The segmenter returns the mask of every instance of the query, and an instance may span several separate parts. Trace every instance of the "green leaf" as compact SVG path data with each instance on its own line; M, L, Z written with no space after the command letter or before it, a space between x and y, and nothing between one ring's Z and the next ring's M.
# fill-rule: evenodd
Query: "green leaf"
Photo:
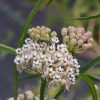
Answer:
M35 6L27 17L22 28L21 34L17 44L17 47L20 47L22 44L25 37L25 35L29 26L32 21L33 18L36 14L45 0L39 0Z
M79 77L85 80L88 84L89 85L92 96L93 100L97 100L97 96L95 87L93 82L92 81L87 75L80 73Z
M21 34L17 44L17 48L19 48L22 44L26 34L28 27L32 21L33 18L36 14L45 0L39 0L35 6L30 13L26 19L22 28ZM16 69L16 67L15 65L14 72L14 94L15 100L17 100L18 84L18 73Z
M86 75L94 81L99 82L100 82L100 76L94 75Z
M89 69L94 66L98 63L100 63L100 56L92 60L87 64L83 67L81 68L80 69L80 73L84 73L85 72Z
M95 19L100 18L100 14L94 16L82 17L79 18L75 17L70 18L72 19L78 20L82 20Z
M15 49L9 46L2 44L0 44L0 50L2 50L12 54L16 55Z
M47 7L51 4L53 0L49 0L46 6Z
M54 97L54 99L57 99L64 90L62 89L64 88L61 88Z

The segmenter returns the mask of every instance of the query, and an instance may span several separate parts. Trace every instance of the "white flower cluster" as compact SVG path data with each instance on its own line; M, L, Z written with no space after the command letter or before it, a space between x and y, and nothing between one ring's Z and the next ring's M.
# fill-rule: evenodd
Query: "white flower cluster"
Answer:
M68 50L73 53L80 53L86 50L87 49L92 47L93 40L92 35L93 34L89 31L85 32L85 29L83 27L79 27L69 26L67 29L66 27L62 28L61 33L63 37L63 42L67 44L68 46Z
M27 91L23 94L19 94L17 98L17 100L40 100L40 99L39 95L35 95L32 91ZM49 99L48 96L45 96L44 100L57 100L55 99ZM6 100L14 100L14 97L11 97Z
M17 67L17 69L20 73L25 69L29 68L36 72L41 74L42 78L43 78L49 82L49 86L65 86L68 90L70 85L75 83L76 75L79 75L79 68L80 66L75 58L68 52L67 47L64 43L56 45L58 44L55 44L59 42L59 39L57 37L53 37L52 39L51 37L52 43L50 44L43 42L32 41L30 38L27 38L25 41L26 45L25 43L22 48L20 48L16 49L17 56L16 57L14 61L16 63Z

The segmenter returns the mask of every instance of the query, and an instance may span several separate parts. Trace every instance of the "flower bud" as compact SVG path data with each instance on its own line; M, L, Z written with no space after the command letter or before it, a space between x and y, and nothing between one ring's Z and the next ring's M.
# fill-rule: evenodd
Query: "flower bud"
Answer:
M69 35L68 37L67 35L63 37L63 42L65 43L69 42Z
M76 39L79 40L81 38L82 34L81 33L77 33L76 35Z
M40 30L41 27L40 26L36 26L36 29Z
M88 42L91 43L93 43L93 38L89 38Z
M57 34L54 30L52 33L51 31L51 37L53 37L57 36Z
M77 40L75 39L71 39L70 44L74 46L77 45Z
M70 38L75 38L75 33L71 33L69 34Z
M33 91L26 91L25 94L27 98L27 100L33 100L34 96L35 95L31 92Z
M78 41L78 45L81 46L83 45L83 40L81 39L79 40Z
M88 44L83 44L83 47L81 48L85 49L83 50L88 49Z
M81 37L81 38L83 41L84 42L88 39L84 36Z
M81 34L85 32L84 28L82 27L77 27L76 29L76 33L79 34L80 33Z
M68 30L69 33L74 32L75 33L76 32L76 28L72 26L70 26L69 25Z
M89 43L87 44L89 49L90 48L92 47L92 43Z
M61 32L62 36L68 35L67 34L67 27L66 29L65 27L61 29Z
M32 33L32 29L28 29L28 32L29 34Z

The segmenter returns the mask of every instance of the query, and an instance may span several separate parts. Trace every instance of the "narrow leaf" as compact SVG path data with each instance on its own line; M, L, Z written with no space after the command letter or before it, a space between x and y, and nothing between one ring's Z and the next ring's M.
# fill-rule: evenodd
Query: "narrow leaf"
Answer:
M86 75L94 81L99 82L100 82L100 76L94 75Z
M78 20L82 20L95 19L100 18L100 14L94 16L82 17L79 18L75 17L70 18L72 19Z
M54 97L54 99L57 99L64 90L62 89L64 88L61 88Z
M94 66L98 63L100 63L100 56L92 60L87 64L83 67L81 68L80 69L80 73L84 73L85 72L89 69Z
M12 54L16 55L15 49L9 46L2 44L0 44L0 50L2 50Z
M19 48L22 44L25 37L25 35L27 31L28 27L32 21L33 18L36 14L40 8L43 3L44 0L39 0L35 6L30 13L26 19L22 28L21 34L17 44L17 48ZM15 100L17 100L17 96L18 86L18 73L16 69L16 67L15 65L14 72L14 94Z
M47 7L51 4L53 0L49 0L46 6Z
M95 87L93 82L92 81L87 75L83 74L80 73L79 77L85 80L88 84L89 85L92 96L93 100L97 100L97 96Z
M26 19L22 28L21 34L19 39L18 42L17 47L20 47L22 45L25 35L27 31L28 27L32 21L33 18L36 14L45 0L39 0L35 6L30 13Z

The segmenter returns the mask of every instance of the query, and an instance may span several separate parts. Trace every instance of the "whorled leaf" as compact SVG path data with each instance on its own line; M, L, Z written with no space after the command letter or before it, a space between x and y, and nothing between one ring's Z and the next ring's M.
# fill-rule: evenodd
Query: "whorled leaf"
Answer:
M90 89L92 96L93 100L97 100L97 95L95 87L93 81L92 82L91 77L90 79L87 75L80 73L79 77L86 81L90 88Z

